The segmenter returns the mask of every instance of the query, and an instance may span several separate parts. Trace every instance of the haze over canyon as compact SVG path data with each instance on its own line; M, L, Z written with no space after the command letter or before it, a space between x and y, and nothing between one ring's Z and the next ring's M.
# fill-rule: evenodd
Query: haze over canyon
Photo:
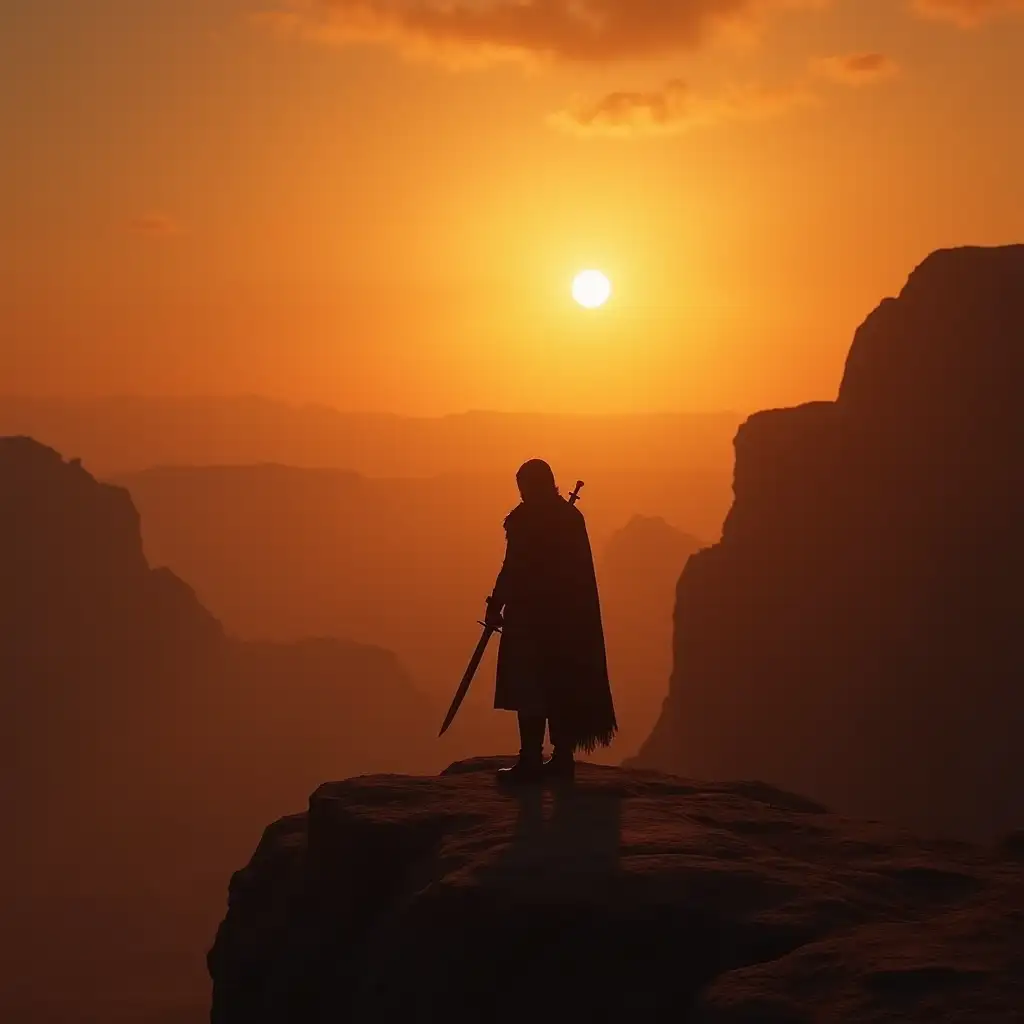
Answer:
M220 404L222 431L206 464L126 470L145 451L146 417L161 417L180 452L201 444L195 405L99 402L86 422L77 403L4 402L0 424L26 423L51 443L62 430L69 451L107 452L109 483L37 439L12 435L0 441L3 564L4 800L17 827L4 849L9 930L2 1006L10 1019L198 1021L206 1009L202 954L222 914L224 885L266 825L328 780L385 772L434 776L452 762L512 747L511 723L489 709L488 663L456 728L440 743L434 738L501 556L501 518L513 501L508 477L466 455L481 438L478 418L422 423L383 418L390 434L338 431L334 450L371 452L373 464L424 471L405 476L277 463L253 453L252 409L269 408L292 425L291 452L311 439L304 413L248 400ZM481 449L512 459L517 436L539 446L554 429L584 470L621 734L605 761L629 760L627 771L582 777L564 838L587 872L622 871L619 859L653 827L678 854L680 823L697 812L675 797L713 792L679 777L758 780L724 788L730 830L769 828L754 804L782 813L859 815L934 837L912 853L894 833L835 842L875 844L871 872L897 870L902 894L887 910L854 900L856 920L888 920L901 899L932 912L970 898L981 927L1001 929L984 894L1017 891L1024 713L1020 692L1022 438L1016 400L1024 370L1024 246L936 252L858 330L837 400L753 415L736 433L735 499L729 508L726 416L579 421L494 417ZM311 1009L318 961L260 945L259 975L286 971L270 1017L242 1008L257 989L237 987L254 969L234 908L211 957L216 1021L371 1019L381 1005L375 988ZM289 881L279 837L307 834L298 817L271 829L249 871L261 901ZM688 994L646 989L652 1013L694 998L717 975L757 961L754 952L696 966ZM828 940L838 920L763 940L792 962L798 992L810 943ZM1006 1008L1005 971L990 958L957 1006ZM554 857L540 815L517 824L523 856ZM378 784L406 805L450 798L398 777ZM503 927L486 870L477 927ZM350 947L320 951L364 971L361 916ZM391 884L383 874L366 892L365 923L377 918ZM446 811L423 811L452 842L474 841ZM504 813L468 781L473 816L497 823ZM303 906L284 901L280 928L316 929ZM678 940L685 948L720 910L706 905ZM973 936L949 926L949 948L985 957ZM815 855L816 872L853 870L835 851ZM645 437L632 470L612 439ZM619 824L617 805L624 798L644 801L641 819ZM419 967L374 961L364 969L415 977ZM340 861L319 866L314 884L331 886ZM765 871L771 845L743 854ZM927 971L914 998L936 999ZM120 435L131 454L118 465L112 440ZM674 773L677 782L653 782L648 768ZM665 887L667 861L644 884ZM370 855L350 837L344 859ZM931 871L927 899L911 888ZM441 460L466 459L460 474Z

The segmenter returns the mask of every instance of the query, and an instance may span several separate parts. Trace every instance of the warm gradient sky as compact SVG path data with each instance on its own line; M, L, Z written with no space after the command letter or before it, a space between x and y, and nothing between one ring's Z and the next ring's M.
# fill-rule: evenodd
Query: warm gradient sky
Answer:
M749 409L833 395L853 329L934 247L1024 241L1024 0L146 0L0 0L0 392L258 393L353 408L436 413L474 408L586 410ZM575 308L568 293L572 274L590 264L607 270L618 289L613 304L596 314Z

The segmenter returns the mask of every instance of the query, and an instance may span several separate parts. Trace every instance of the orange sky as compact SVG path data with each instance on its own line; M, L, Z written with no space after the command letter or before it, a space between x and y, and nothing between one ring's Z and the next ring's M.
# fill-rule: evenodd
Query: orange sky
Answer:
M0 393L258 393L349 408L433 414L475 408L561 411L751 409L834 395L854 328L932 248L1024 240L1024 1L1006 0L449 0L10 0L0 4L0 246ZM572 305L569 288L575 270L592 265L606 269L617 287L613 303L595 314Z

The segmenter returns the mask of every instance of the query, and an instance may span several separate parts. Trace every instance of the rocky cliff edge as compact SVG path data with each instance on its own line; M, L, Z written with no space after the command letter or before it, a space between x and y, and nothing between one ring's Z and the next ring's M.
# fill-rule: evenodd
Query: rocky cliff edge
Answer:
M927 842L888 828L835 816L808 800L757 783L703 784L646 771L584 766L576 787L514 796L499 791L493 780L494 760L456 763L440 777L374 776L321 786L311 798L307 812L282 819L266 831L251 861L231 881L229 910L208 960L214 983L213 1024L409 1021L518 1021L538 1018L631 1021L767 1022L1020 1020L1024 1001L1024 849L1018 839L991 849L951 842Z

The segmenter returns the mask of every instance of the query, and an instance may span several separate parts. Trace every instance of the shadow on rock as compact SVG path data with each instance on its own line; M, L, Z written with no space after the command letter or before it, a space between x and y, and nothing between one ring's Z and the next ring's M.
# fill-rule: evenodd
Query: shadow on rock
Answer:
M496 866L497 873L522 869L546 870L552 866L563 868L568 864L592 877L596 874L613 874L619 866L622 794L613 790L588 788L583 785L562 785L549 789L530 787L508 795L519 805L510 844Z

